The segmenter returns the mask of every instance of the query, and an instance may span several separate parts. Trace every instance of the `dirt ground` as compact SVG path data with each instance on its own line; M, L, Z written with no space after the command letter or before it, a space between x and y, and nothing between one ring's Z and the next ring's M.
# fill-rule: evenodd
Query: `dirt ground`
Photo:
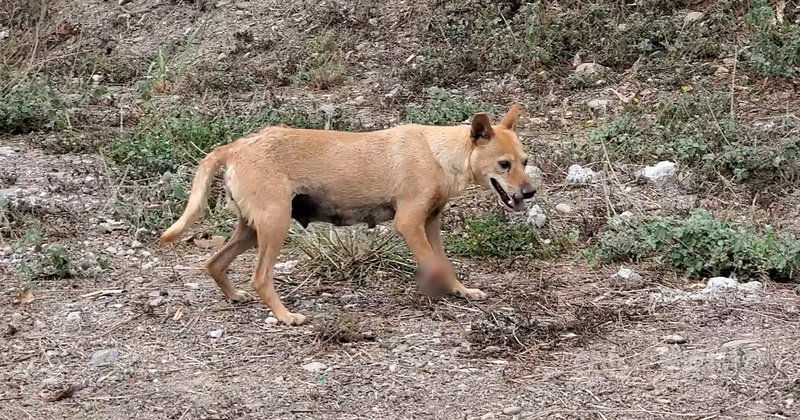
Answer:
M624 265L642 276L637 284L622 284L613 278L621 265L594 267L569 252L552 259L492 260L457 258L468 269L464 283L490 293L487 302L471 302L451 297L433 302L419 295L413 280L383 277L365 284L352 280L328 283L307 277L303 261L277 278L279 294L289 309L311 317L308 324L296 327L272 324L268 308L257 302L230 305L201 267L212 252L187 241L174 248L159 248L156 236L115 214L115 203L141 204L101 153L56 152L45 146L57 133L0 137L0 195L20 201L40 222L48 241L65 247L83 269L70 278L38 279L34 287L18 270L23 257L39 250L0 236L0 419L535 419L800 419L800 289L794 284L767 282L720 291L647 263ZM37 58L47 73L74 67L85 51L112 51L131 63L151 60L158 45L185 45L192 30L203 29L184 59L181 81L158 104L186 103L199 109L246 110L275 99L307 108L332 107L358 119L365 130L400 123L403 105L422 101L422 95L394 67L413 66L432 12L428 3L398 2L381 9L356 2L175 2L81 0L52 6ZM558 203L570 203L573 213L549 212L551 229L586 227L610 199L645 214L702 205L721 213L747 214L797 233L800 220L796 186L766 206L742 199L733 187L699 196L685 192L667 194L629 179L623 166L593 187L571 188L563 182L565 171L541 159L571 137L586 132L587 120L604 121L608 114L587 108L586 101L600 97L610 102L609 115L625 96L638 92L644 104L675 95L675 89L619 73L597 88L573 91L557 85L528 86L506 74L484 74L454 87L466 97L506 107L515 100L526 104L520 135L545 173L545 184L536 201L548 210ZM317 32L348 25L358 28L340 40L349 66L341 85L315 92L285 80L289 62L297 59L299 46ZM77 111L76 126L108 137L133 124L142 107L134 81L145 77L143 70L126 81L109 81L104 99ZM798 110L797 86L741 78L736 85L737 110L748 125ZM251 250L232 264L230 276L240 289L248 290L255 256ZM466 207L495 205L488 194L472 192L452 203L450 213ZM691 79L700 90L721 82L705 71ZM56 23L81 24L67 40L59 39ZM241 46L242 32L256 34Z
M8 419L39 418L505 418L797 418L800 320L797 292L790 285L768 284L761 291L724 293L703 299L657 303L652 294L695 290L697 286L634 266L645 278L641 288L625 291L609 282L614 269L595 272L568 258L529 262L522 266L474 267L467 282L492 294L487 302L469 303L452 297L433 303L415 293L414 283L389 279L362 287L346 282L318 287L288 273L279 287L288 306L313 317L307 326L291 327L266 324L269 310L257 303L231 306L200 268L210 251L187 245L174 250L162 249L149 242L132 249L130 232L123 224L104 234L81 222L103 220L103 209L114 189L101 179L90 181L103 167L96 155L49 155L17 145L4 146L3 163L17 169L19 186L55 207L44 219L56 227L80 225L68 247L108 257L112 270L94 277L40 281L31 303L13 303L22 287L9 272L14 262L4 258L5 279L0 314L3 326L1 416ZM504 352L505 346L492 346L491 330L485 329L487 319L516 309L545 326L523 351ZM325 339L320 326L343 310L355 319L361 338L347 344ZM245 254L232 269L232 278L247 291L254 255ZM114 348L119 353L103 366L92 365L93 353ZM56 402L42 402L63 390L75 391L73 397Z

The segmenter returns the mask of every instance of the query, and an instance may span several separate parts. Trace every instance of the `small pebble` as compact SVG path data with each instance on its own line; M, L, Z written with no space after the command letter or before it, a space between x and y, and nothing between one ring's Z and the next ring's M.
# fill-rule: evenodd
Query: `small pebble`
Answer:
M564 213L569 213L572 211L571 206L565 203L558 203L555 208L557 212Z
M514 415L519 414L522 410L522 408L517 406L510 406L512 407L507 407L503 409L503 414L508 415Z
M324 371L327 367L324 363L315 361L316 362L311 362L307 364L303 365L303 369L310 372L320 372Z
M187 289L194 290L199 290L199 288L200 288L198 283L185 283L184 285Z
M149 306L153 307L157 307L163 304L165 300L164 297L160 296L158 296L148 302Z
M677 334L673 334L671 335L667 335L662 338L665 343L670 344L681 344L686 343L687 340L681 335Z
M278 323L278 319L270 316L265 319L265 324L268 325L277 325Z
M224 330L222 329L217 329L209 331L209 336L216 339L222 337Z

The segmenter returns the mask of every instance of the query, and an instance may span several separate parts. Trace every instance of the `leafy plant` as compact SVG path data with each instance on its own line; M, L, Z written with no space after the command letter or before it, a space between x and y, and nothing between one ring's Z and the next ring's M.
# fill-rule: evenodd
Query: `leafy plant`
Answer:
M8 69L0 67L0 135L13 134L21 134L40 131L49 131L66 129L70 127L68 111L59 94L44 81L26 77L17 76Z
M607 230L601 235L599 244L588 252L590 260L602 262L627 261L638 261L646 259L653 259L684 273L688 277L695 278L710 276L734 274L741 278L798 279L800 264L800 239L788 232L781 232L770 226L759 228L747 224L727 222L716 218L707 210L695 210L686 220L670 217L645 219L625 218L614 218L609 220Z
M566 235L555 242L541 238L538 232L529 224L505 220L493 214L488 214L478 217L466 217L464 232L460 234L451 234L447 236L447 245L451 252L457 255L476 257L490 257L505 258L523 256L550 257L560 252L567 243L574 241L576 237L571 233Z
M771 130L757 130L742 126L731 112L727 102L722 96L706 97L686 94L675 100L664 101L652 113L642 108L632 107L589 133L587 141L573 141L566 144L571 159L590 161L605 160L607 152L609 160L638 163L649 163L659 160L675 160L694 170L700 186L709 181L716 180L721 175L739 183L749 183L756 189L767 187L777 181L790 180L798 176L800 160L800 139L797 135L797 122L789 120L779 121Z
M414 106L406 106L406 122L410 123L430 125L451 125L461 123L469 119L477 112L494 112L494 108L488 105L471 103L466 101L461 97L446 90L434 87L427 90L427 99L424 105L420 107Z
M749 62L757 72L767 76L779 76L789 78L795 78L800 76L800 25L787 20L782 23L776 23L776 12L766 0L750 0L750 9L745 20L754 31L752 43L752 50L749 58Z

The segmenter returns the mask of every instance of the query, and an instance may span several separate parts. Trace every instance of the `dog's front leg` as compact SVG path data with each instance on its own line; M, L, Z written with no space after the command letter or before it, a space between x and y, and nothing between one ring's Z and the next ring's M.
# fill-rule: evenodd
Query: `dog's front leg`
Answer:
M444 250L441 234L441 211L437 211L428 217L425 226L426 236L433 250L441 259L447 263L447 276L446 281L448 285L449 292L462 297L475 300L482 300L488 297L486 293L476 288L467 288L456 278L454 270Z
M449 263L434 251L426 235L426 221L428 217L427 208L417 203L406 203L398 205L394 221L395 228L405 241L418 264L424 281L419 283L422 293L432 297L437 297L450 291L450 285L447 280L448 272L453 270L448 268Z

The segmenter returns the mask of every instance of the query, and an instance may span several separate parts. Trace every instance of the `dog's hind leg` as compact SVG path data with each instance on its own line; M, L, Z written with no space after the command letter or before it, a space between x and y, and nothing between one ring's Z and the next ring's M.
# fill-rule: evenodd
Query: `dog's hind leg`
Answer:
M278 320L288 325L299 325L305 322L306 317L301 314L289 312L281 302L275 290L273 280L273 268L286 239L291 221L291 205L288 199L286 203L276 203L259 212L261 217L254 221L258 237L259 259L253 278L253 285L264 304L270 308Z
M257 237L255 229L249 226L243 218L239 216L235 230L231 238L222 249L221 249L206 262L205 266L210 275L218 285L229 301L236 302L247 300L247 294L237 290L231 285L226 272L231 263L242 253L257 245Z

